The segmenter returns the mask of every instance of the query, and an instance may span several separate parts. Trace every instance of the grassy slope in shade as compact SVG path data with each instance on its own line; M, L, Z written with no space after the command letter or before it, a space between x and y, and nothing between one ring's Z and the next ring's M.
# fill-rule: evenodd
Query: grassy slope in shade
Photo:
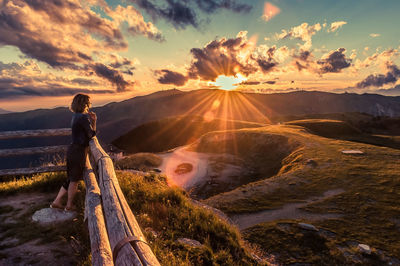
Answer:
M163 176L152 174L143 177L129 173L117 171L117 175L120 185L129 204L152 249L162 265L249 265L255 263L244 248L238 231L233 227L222 221L211 212L202 208L193 206L182 189L168 187ZM15 226L2 222L0 226L3 233L0 240L10 235L21 238L19 244L37 238L47 241L53 241L62 236L66 238L72 235L82 243L85 250L77 259L80 264L90 264L90 247L87 229L83 222L83 206L85 190L81 181L77 200L79 209L79 227L72 227L69 222L65 226L48 229L31 224L30 217L35 210L48 206L48 202L40 203L20 221L26 229L22 231ZM54 192L58 190L65 178L65 173L54 173L37 175L34 180L28 179L0 183L0 199L7 195L29 192ZM181 237L195 239L204 245L200 248L193 248L180 244L176 240ZM151 228L159 235L155 238L152 233L143 229ZM6 256L0 252L1 257ZM11 211L7 209L0 211Z
M281 208L285 204L293 202L303 202L313 196L319 196L328 190L337 189L344 189L343 193L307 206L306 210L317 214L331 213L341 215L337 218L310 222L317 226L333 232L336 236L335 240L330 240L329 245L349 247L347 243L354 241L370 245L374 249L384 251L387 256L398 256L400 252L400 228L399 224L400 210L398 206L400 199L400 151L396 149L346 141L326 138L311 134L301 126L285 125L283 126L268 126L263 128L238 130L237 133L250 132L254 134L258 132L260 136L271 134L279 134L302 144L283 160L282 167L277 174L273 177L244 185L232 191L220 194L207 199L205 203L220 209L227 213L242 213ZM249 231L246 235L247 239L266 247L268 252L275 252L276 248L270 248L260 239L272 239L279 240L278 234L288 234L277 229L270 229L275 225L267 224L257 226ZM363 151L365 155L345 155L340 151L354 149ZM308 253L297 257L298 261L309 261L316 254ZM296 231L285 236L295 241ZM279 243L281 247L288 245L283 238ZM313 160L312 165L307 162ZM209 133L213 135L222 133ZM293 256L299 253L293 252Z
M179 117L166 118L159 120L146 123L137 127L113 141L113 144L119 148L131 153L144 152L162 152L180 146L188 144L194 141L204 134L211 131L259 127L263 124L240 121L213 119L209 122L202 117L196 116L184 116Z

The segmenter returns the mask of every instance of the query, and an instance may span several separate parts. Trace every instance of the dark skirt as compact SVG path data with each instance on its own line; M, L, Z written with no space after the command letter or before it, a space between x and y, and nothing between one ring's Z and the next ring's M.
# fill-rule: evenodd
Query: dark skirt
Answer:
M76 144L72 144L68 147L67 154L67 172L68 180L72 182L76 182L83 179L83 176L85 168L86 163L86 159L88 152L88 146L83 146Z

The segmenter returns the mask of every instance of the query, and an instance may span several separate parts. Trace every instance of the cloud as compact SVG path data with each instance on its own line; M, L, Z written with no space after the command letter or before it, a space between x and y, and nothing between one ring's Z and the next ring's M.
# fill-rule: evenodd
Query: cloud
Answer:
M242 85L257 85L261 83L262 82L256 81L243 81L239 84Z
M266 2L264 5L264 12L262 18L263 20L268 21L272 19L274 17L280 13L280 8L272 4L273 3Z
M84 75L90 75L91 71L115 84L118 91L126 90L128 81L123 78L122 73L133 74L134 67L122 62L121 73L111 68L117 68L118 61L110 64L109 71L103 71L98 66L106 62L99 62L99 55L127 49L128 45L122 33L121 28L127 25L127 31L134 35L142 35L157 41L163 41L162 33L150 22L145 22L140 13L131 6L124 7L118 6L114 8L109 7L105 1L49 0L24 1L20 0L1 1L0 18L0 45L8 45L16 47L23 53L25 58L31 58L45 63L56 70L71 70ZM102 9L106 15L94 12L95 9ZM115 72L118 74L107 75Z
M127 31L133 36L138 35L143 35L150 39L161 42L165 41L165 39L161 32L156 28L152 22L145 22L143 17L139 11L132 6L128 5L127 7L118 6L113 10L107 6L105 9L107 14L120 24L126 21L128 25Z
M177 86L182 86L188 81L188 77L185 76L181 74L180 73L165 69L161 69L163 70L159 70L155 71L155 73L158 77L158 82L162 84L173 84Z
M372 33L368 35L371 36L369 37L375 38L380 36L381 35L376 33Z
M311 51L305 50L301 50L299 54L294 54L293 57L292 66L298 71L308 70L311 72L318 72L318 67L315 62L312 54Z
M359 59L355 61L354 66L354 67L356 71L372 66L379 65L383 68L381 69L386 69L387 65L387 62L391 62L394 58L399 56L400 55L397 49L390 48L381 52L377 52L366 58L363 61L359 60ZM366 52L369 49L365 49Z
M97 75L106 79L116 86L117 92L122 92L127 90L128 86L133 85L133 83L131 82L126 81L122 75L119 71L111 68L101 63L97 63L92 66L93 71L97 74Z
M268 84L272 85L276 83L276 81L265 81L264 84Z
M344 25L348 23L345 21L338 21L336 22L332 22L329 29L328 28L328 32L334 32L338 29L342 27Z
M258 68L254 59L252 58L251 53L254 48L254 43L247 40L247 32L239 32L236 38L227 39L223 38L209 42L204 48L192 48L191 51L193 58L192 62L189 68L189 77L192 79L201 78L202 80L213 81L220 75L233 76L240 73L246 76L257 71Z
M316 34L317 32L321 30L322 27L321 27L320 23L315 24L311 26L307 23L303 23L300 25L292 28L288 31L284 30L279 34L276 34L276 37L278 40L290 38L291 39L298 39L304 41L304 43L301 47L301 49L307 50L311 48L312 44L312 36Z
M28 60L22 63L4 63L0 61L0 98L20 97L29 96L58 96L73 95L80 92L85 93L96 94L113 93L115 90L106 89L102 89L104 86L99 78L90 78L57 76L51 73L46 73L42 72L38 65L32 60Z
M194 0L179 1L167 0L161 1L162 5L156 4L156 1L146 0L130 0L143 9L155 20L161 18L172 24L176 29L184 29L190 25L196 28L198 28L200 24L199 19L199 11L208 14L213 13L219 10L224 9L239 13L245 13L251 10L251 6L246 4L238 3L234 0L204 0L200 1Z
M347 58L346 57L344 53L345 53L346 49L344 48L339 48L339 49L335 51L331 51L327 56L327 57L316 62L321 66L319 70L321 74L328 73L337 73L341 72L342 69L347 68L351 65L351 59Z
M360 82L356 84L356 87L360 88L364 88L372 86L375 87L379 87L386 84L395 83L400 77L400 70L396 65L388 63L387 66L387 70L388 70L386 74L372 74Z

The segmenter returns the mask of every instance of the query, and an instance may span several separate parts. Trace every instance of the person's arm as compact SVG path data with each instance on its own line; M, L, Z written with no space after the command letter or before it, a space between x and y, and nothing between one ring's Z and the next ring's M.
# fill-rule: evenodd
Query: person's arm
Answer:
M81 120L81 124L86 134L89 139L93 138L96 134L96 119L94 119L90 118L93 116L84 115Z

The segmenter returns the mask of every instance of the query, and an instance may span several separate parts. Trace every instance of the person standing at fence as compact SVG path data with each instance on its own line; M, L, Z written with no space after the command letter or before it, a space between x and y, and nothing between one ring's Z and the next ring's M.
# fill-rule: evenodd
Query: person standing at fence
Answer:
M51 208L63 209L66 211L74 211L76 208L73 203L74 198L77 192L78 181L83 179L86 162L86 158L88 153L90 139L94 137L96 133L96 127L97 117L95 113L88 110L91 106L90 97L84 94L75 95L71 104L70 109L73 113L71 124L72 132L72 142L69 146L67 152L67 179L61 187L55 200L50 205ZM62 198L66 195L68 195L67 203L64 209L62 203Z

